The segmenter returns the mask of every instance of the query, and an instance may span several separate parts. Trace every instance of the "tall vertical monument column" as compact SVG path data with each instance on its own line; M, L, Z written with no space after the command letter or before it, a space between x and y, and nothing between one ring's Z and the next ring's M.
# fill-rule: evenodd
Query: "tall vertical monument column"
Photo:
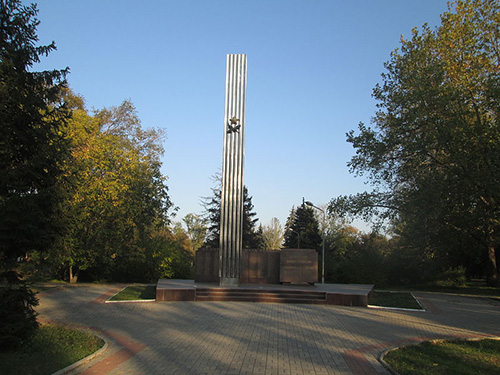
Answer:
M226 76L225 99L224 130L222 175L221 198L221 216L219 262L219 277L221 286L235 286L239 285L241 255L242 249L244 185L243 180L244 151L245 115L245 103L247 72L247 58L245 54L228 54L226 58Z

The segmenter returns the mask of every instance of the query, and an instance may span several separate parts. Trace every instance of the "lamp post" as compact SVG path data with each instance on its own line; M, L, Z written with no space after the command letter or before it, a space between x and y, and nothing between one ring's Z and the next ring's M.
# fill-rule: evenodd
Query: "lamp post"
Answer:
M288 230L290 230L292 232L296 233L298 237L298 247L296 248L300 249L300 232L298 232L292 229L293 228L288 228Z
M326 218L326 214L324 210L314 205L312 202L308 201L304 201L305 204L311 207L315 208L323 213L324 219L324 221L322 227L322 267L321 274L322 284L326 283L325 282L325 232Z

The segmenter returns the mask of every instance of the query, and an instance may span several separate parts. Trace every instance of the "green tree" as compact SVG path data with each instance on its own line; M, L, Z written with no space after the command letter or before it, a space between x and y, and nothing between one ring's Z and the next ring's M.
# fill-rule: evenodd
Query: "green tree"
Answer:
M14 348L33 333L38 326L34 309L38 302L34 294L12 269L18 264L16 260L34 249L45 251L50 247L57 235L60 225L57 219L60 195L56 182L61 172L61 165L66 156L66 145L61 131L68 115L63 102L59 101L61 91L66 85L65 76L69 69L33 72L33 66L55 49L55 43L39 47L36 31L39 22L36 17L38 11L35 5L25 6L15 0L0 0L0 192L0 297L1 301L0 316L0 348L5 349Z
M320 250L322 239L319 230L319 223L315 216L313 209L303 203L303 204L292 210L286 224L290 223L285 230L284 246L287 248L296 248L299 246L303 249L311 249Z
M221 178L220 174L216 174L213 179L217 185L212 190L213 196L203 198L202 204L204 208L204 214L205 218L208 223L208 231L206 240L204 246L212 248L218 248L220 243L220 221L221 193ZM243 222L242 248L262 248L262 239L256 228L256 223L258 219L253 209L252 197L248 193L248 189L244 185Z
M256 212L254 212L254 206L252 202L252 197L248 194L248 189L244 185L244 196L243 223L243 232L242 247L248 249L258 249L263 248L262 232L256 227L258 220Z
M347 139L356 148L356 154L349 163L352 172L359 174L367 173L374 187L372 192L333 199L329 207L332 213L372 216L388 220L407 246L413 246L424 257L443 268L458 266L481 268L490 285L498 285L499 281L495 247L500 243L500 128L499 123L500 105L500 52L500 5L494 0L461 0L450 5L450 10L442 15L440 25L435 31L424 25L421 31L414 29L411 39L401 41L401 49L393 52L382 77L384 82L375 88L374 96L379 102L379 110L374 118L375 130L360 123L358 134L348 133Z
M203 246L210 248L219 248L220 234L221 210L221 175L218 173L211 177L216 186L210 190L212 190L212 196L202 198L202 205L204 209L203 216L206 221L208 226L207 231L207 235Z
M388 258L391 253L391 247L388 240L385 236L375 233L368 234L360 234L352 238L347 244L343 253L338 253L333 256L333 261L327 269L327 273L330 281L344 283L374 284L379 287L387 285L389 279L392 275L391 270L388 269Z
M57 234L59 226L56 219L60 194L57 188L57 179L61 172L61 165L66 155L66 145L62 133L62 127L68 116L68 112L60 98L60 92L66 86L65 76L69 69L37 72L31 71L34 65L56 48L54 43L44 46L37 46L38 38L35 32L39 23L36 17L38 11L35 5L25 6L15 0L0 0L0 119L1 123L0 134L0 260L3 267L8 267L19 257L34 249L45 250L50 246Z
M288 217L287 218L284 229L284 240L290 236L292 231L293 231L292 226L295 221L296 215L296 211L295 206L292 206L292 208ZM297 233L297 248L300 248L300 234ZM294 247L295 245L291 246Z

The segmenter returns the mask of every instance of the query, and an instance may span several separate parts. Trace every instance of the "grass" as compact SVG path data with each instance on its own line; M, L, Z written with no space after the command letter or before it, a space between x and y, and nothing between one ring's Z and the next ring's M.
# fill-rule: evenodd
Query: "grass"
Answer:
M427 342L417 345L398 349L390 352L385 355L384 360L402 375L443 375L447 374L460 375L485 375L500 374L500 340L487 339L478 341L453 341Z
M485 280L472 280L467 282L461 286L450 286L428 285L416 285L401 287L395 286L390 288L396 290L415 290L442 293L460 294L467 295L477 296L494 297L500 297L500 287L493 287L487 286Z
M422 310L422 308L410 292L400 292L378 291L374 291L370 294L368 304L376 306L385 307L401 308L414 309Z
M125 288L110 299L110 301L116 301L137 300L148 300L156 298L156 286L152 285L132 285L134 286L129 286Z
M16 351L0 352L1 373L4 375L40 375L51 374L65 367L70 365L100 349L104 344L103 340L90 334L77 330L68 329L60 326L50 325L42 325L31 339L24 343L22 347Z

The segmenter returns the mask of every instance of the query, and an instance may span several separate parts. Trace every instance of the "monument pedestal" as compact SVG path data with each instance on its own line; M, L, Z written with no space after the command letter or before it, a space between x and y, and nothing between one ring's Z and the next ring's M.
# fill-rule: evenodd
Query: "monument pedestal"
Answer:
M220 280L220 286L223 287L235 287L239 286L239 278L235 278L221 277Z

